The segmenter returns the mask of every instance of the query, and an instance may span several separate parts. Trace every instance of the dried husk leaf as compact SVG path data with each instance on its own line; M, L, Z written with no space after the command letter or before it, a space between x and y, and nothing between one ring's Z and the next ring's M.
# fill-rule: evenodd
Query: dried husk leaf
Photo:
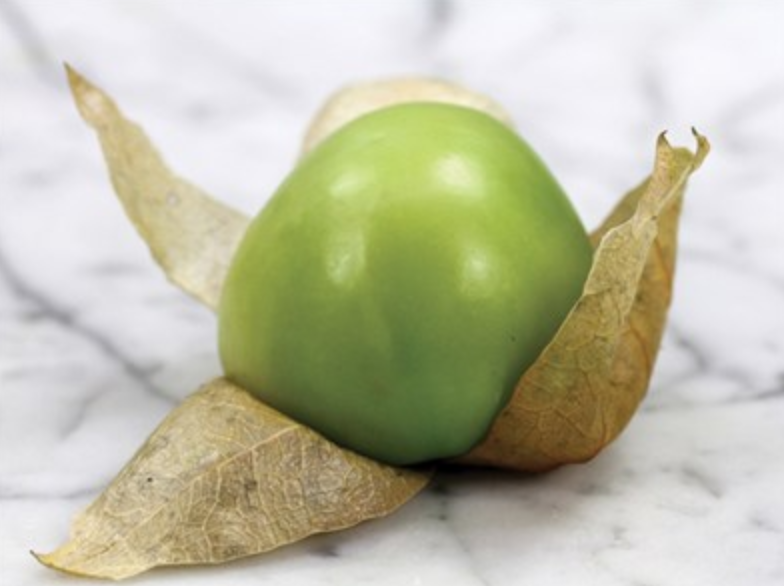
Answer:
M658 139L654 170L650 178L626 196L591 237L596 246L593 264L581 297L553 339L530 369L524 373L509 404L497 417L486 440L459 461L464 463L509 468L526 471L543 471L563 464L586 461L594 456L621 432L633 415L646 392L659 346L672 292L679 215L687 179L700 165L709 151L708 141L695 132L697 152L672 148L663 134Z
M224 379L216 379L173 412L101 497L76 520L71 540L52 554L37 556L43 563L70 573L111 578L129 577L157 565L214 563L262 552L317 532L334 530L387 514L415 495L427 483L427 474L385 466L338 447L268 407ZM500 414L485 442L460 461L465 463L537 471L590 458L622 431L646 391L660 341L671 294L681 199L687 178L708 154L708 142L697 134L697 154L673 148L660 136L653 175L626 196L592 237L596 250L594 264L581 299L534 366L524 374L508 407ZM216 308L225 273L249 220L171 173L139 127L125 119L109 97L69 68L69 80L82 117L98 132L115 188L128 214L170 280L210 307ZM309 130L304 147L305 152L338 127L370 110L396 103L421 100L445 101L478 108L511 125L508 117L496 103L461 88L428 80L394 80L346 89L327 104Z
M159 565L214 564L264 552L320 532L334 531L393 512L428 484L427 472L390 467L343 449L269 407L227 380L218 378L201 388L168 416L100 497L73 521L71 539L51 554L35 554L43 564L71 574L121 580Z
M113 186L127 214L147 244L153 256L173 283L209 307L216 308L229 263L250 220L244 215L217 201L190 183L172 173L140 127L126 119L110 97L66 64L70 87L81 116L98 134Z
M490 115L508 126L513 127L512 119L502 106L488 97L456 84L436 79L422 78L399 78L393 79L379 80L347 86L330 97L314 118L306 132L302 149L304 154L311 150L319 143L336 130L357 118L372 111L397 104L423 101L453 104L475 109Z

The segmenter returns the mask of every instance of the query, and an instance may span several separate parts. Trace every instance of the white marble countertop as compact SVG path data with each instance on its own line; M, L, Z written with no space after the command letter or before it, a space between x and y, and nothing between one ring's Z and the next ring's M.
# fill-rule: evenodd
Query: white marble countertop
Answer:
M177 171L248 213L260 208L295 158L302 129L325 95L350 80L416 72L456 79L492 95L509 108L522 131L559 177L589 226L595 224L616 198L649 171L656 133L669 127L672 141L692 146L688 128L692 123L711 139L715 150L692 182L682 227L681 254L672 318L645 406L619 440L592 462L532 478L487 472L449 472L396 515L342 533L314 538L267 555L216 568L156 570L132 581L136 584L401 585L771 585L784 583L784 218L782 162L784 158L784 4L771 2L481 2L421 1L248 2L0 0L0 585L44 586L79 582L38 566L27 550L48 551L65 539L70 518L99 492L175 403L217 372L214 316L167 284L115 201L93 135L76 116L59 62L68 60L115 95L132 118L142 122Z

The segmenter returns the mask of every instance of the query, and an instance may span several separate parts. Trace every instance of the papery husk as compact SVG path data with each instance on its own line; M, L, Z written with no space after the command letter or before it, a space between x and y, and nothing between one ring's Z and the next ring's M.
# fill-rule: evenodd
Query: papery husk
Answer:
M699 167L709 151L708 141L696 132L697 152L672 148L662 133L657 143L655 165L651 177L624 197L607 219L591 236L596 247L593 264L580 298L552 340L534 364L523 375L508 405L498 416L485 440L459 461L468 464L508 468L524 471L544 471L564 464L588 461L621 433L646 393L661 339L672 294L679 216L687 179Z
M429 473L386 466L342 448L279 413L223 378L214 380L175 409L106 490L74 523L71 539L54 553L36 556L44 564L73 574L120 579L159 565L217 563L273 549L315 533L335 530L390 513L417 494L427 484ZM625 197L592 236L596 251L592 268L579 301L536 363L523 376L510 402L495 421L486 440L459 462L535 472L589 459L621 432L645 394L657 353L671 296L680 208L687 178L700 166L709 149L707 141L696 133L697 153L672 148L663 135L658 139L653 175ZM141 129L125 118L109 96L69 68L69 81L81 115L98 133L115 190L134 224L170 280L210 308L217 308L224 277L249 219L171 173ZM401 102L439 100L478 108L511 125L509 117L492 101L462 88L429 80L397 81L345 89L327 104L310 128L303 147L306 152L341 125L373 109Z
M456 105L481 111L493 117L509 127L513 126L511 117L502 106L487 96L473 91L457 84L436 79L420 77L416 78L400 78L374 81L350 85L332 95L316 115L305 133L302 148L303 154L308 152L339 128L367 113L393 105L416 102L436 102Z
M110 97L66 64L68 79L75 102L82 117L97 132L114 189L128 216L148 246L153 256L171 282L210 308L216 308L230 261L249 223L245 215L216 200L189 182L179 177L170 170L144 132L139 126L127 120Z
M50 554L33 554L45 565L70 574L120 580L159 566L220 563L264 552L318 533L334 531L391 513L418 493L429 482L429 472L387 466L332 444L317 433L270 408L239 387L222 378L211 381L172 411L100 497L74 520L70 540Z

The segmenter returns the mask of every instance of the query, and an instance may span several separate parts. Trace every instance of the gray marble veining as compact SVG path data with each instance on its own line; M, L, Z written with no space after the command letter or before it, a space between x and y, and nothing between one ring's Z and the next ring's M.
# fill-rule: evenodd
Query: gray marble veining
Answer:
M436 584L505 586L514 584L689 585L784 584L784 282L782 207L784 144L784 8L777 2L591 2L349 1L249 2L0 0L0 583L15 586L64 584L67 580L35 564L28 549L49 550L65 538L70 517L98 493L175 403L218 371L214 317L166 283L113 199L94 138L78 118L67 93L60 62L70 61L113 93L130 115L144 124L172 165L184 175L249 214L260 208L294 161L302 131L322 99L349 81L407 73L450 77L492 95L509 108L520 128L563 183L588 225L595 225L622 192L648 173L657 132L669 127L672 142L691 145L688 129L693 124L711 139L715 150L693 182L684 216L675 300L653 383L642 410L619 440L593 462L538 477L453 470L442 473L428 491L391 517L333 535L320 536L268 555L217 568L153 571L136 584Z

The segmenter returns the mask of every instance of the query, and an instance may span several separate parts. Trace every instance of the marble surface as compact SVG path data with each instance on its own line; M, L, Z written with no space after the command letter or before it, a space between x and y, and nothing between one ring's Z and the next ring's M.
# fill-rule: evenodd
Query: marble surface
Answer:
M675 300L656 374L644 407L621 438L594 461L533 478L489 472L446 472L422 495L391 517L334 535L320 536L265 556L216 568L159 570L132 581L136 584L401 585L771 585L784 583L784 238L782 205L784 146L784 3L768 2L552 2L352 1L248 2L0 0L0 585L45 586L79 582L38 566L27 550L49 550L65 539L70 518L102 489L172 406L218 370L214 316L166 283L114 200L93 134L80 122L66 90L60 62L69 61L113 93L130 115L142 122L177 171L250 214L259 208L291 166L304 125L327 94L345 82L407 72L454 78L498 98L561 180L588 225L595 225L616 198L649 171L655 134L668 127L673 142L691 145L688 127L695 124L715 145L709 161L692 182L685 213Z

